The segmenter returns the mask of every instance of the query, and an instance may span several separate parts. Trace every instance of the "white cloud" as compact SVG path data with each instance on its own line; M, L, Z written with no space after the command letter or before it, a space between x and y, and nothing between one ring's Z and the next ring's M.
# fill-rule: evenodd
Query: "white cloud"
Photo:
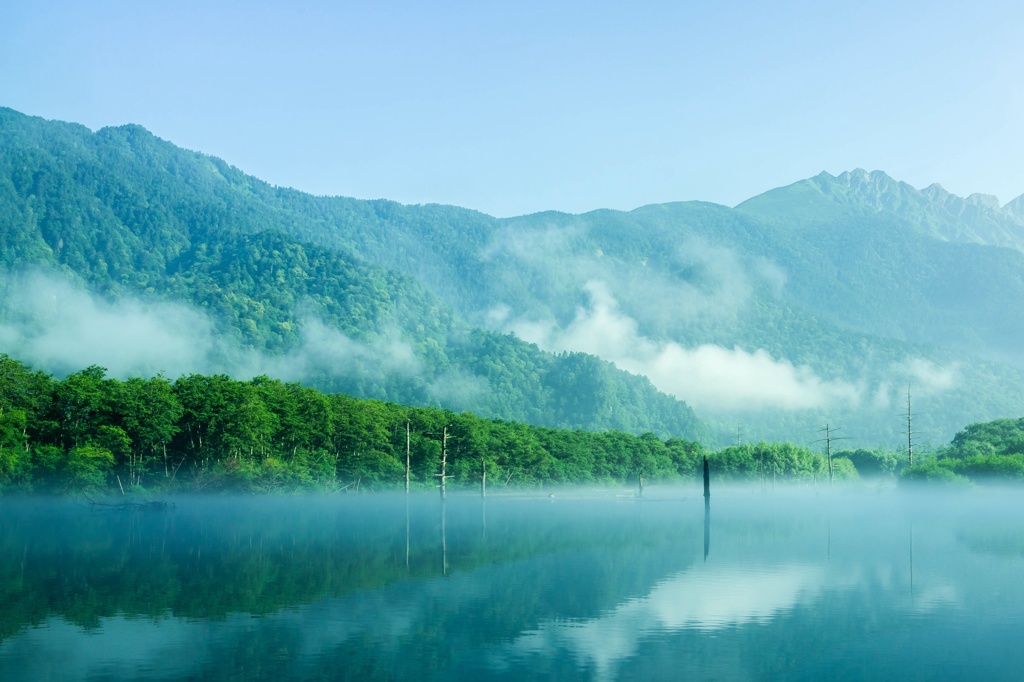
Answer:
M212 325L206 316L184 305L161 301L145 303L133 298L110 302L76 287L68 281L42 271L31 271L25 274L2 276L5 295L0 326L0 351L41 368L60 373L78 370L93 364L104 366L115 376L150 375L163 371L172 374L211 368L221 350L215 338Z
M706 344L691 349L670 341L656 341L642 335L636 320L624 314L604 282L592 281L585 286L590 298L590 306L578 307L575 318L563 329L549 321L513 320L505 326L523 339L553 351L571 350L595 354L630 372L646 375L661 391L672 394L698 408L719 411L777 408L792 410L818 408L839 404L859 404L864 390L863 386L844 381L828 381L816 375L810 368L775 359L764 350L751 351Z
M950 390L956 387L960 381L960 368L959 363L952 363L944 367L922 358L910 358L893 367L894 372L904 375L909 386L912 394L917 393L929 395Z
M510 259L516 262L515 272L508 284L514 290L528 280L530 292L552 311L560 310L565 301L573 301L586 283L595 280L608 283L622 306L643 328L663 332L701 319L729 323L743 310L757 287L764 287L770 295L780 296L786 281L786 274L778 265L763 257L748 257L729 247L713 244L693 234L681 233L676 244L651 244L646 252L617 253L608 244L599 249L588 225L579 220L567 226L551 226L523 230L514 224L497 233L480 256L486 262Z
M6 293L0 311L0 351L40 369L62 375L94 364L106 367L111 377L150 376L162 371L171 378L189 373L227 373L240 380L263 374L282 379L300 381L312 377L348 378L359 377L383 378L390 375L419 376L422 367L411 346L399 338L398 330L389 330L368 342L353 339L310 316L301 321L302 337L297 347L279 356L241 348L233 340L217 332L211 319L203 312L181 303L125 297L112 302L82 289L52 273L37 270L15 275L0 273L0 289Z

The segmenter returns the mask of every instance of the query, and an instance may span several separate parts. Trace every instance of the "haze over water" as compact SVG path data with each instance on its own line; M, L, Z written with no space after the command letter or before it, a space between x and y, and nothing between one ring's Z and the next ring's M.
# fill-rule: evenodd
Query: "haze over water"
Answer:
M852 492L734 490L713 495L708 525L699 491L650 488L644 501L614 495L555 494L555 498L452 495L444 506L433 496L302 498L180 498L168 512L93 511L70 501L2 500L0 508L0 679L121 680L306 679L1014 679L1024 661L1017 637L1024 622L1024 502L1011 492L911 494L902 491Z

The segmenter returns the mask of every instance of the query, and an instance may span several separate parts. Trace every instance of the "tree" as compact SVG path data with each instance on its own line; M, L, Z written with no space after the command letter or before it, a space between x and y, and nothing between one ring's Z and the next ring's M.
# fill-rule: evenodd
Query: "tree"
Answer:
M131 443L127 461L128 479L131 485L140 485L144 474L150 469L149 460L159 456L165 478L171 478L173 466L168 458L168 446L179 430L178 423L184 411L174 391L173 385L161 375L150 379L132 378L122 383L115 384L113 411L119 416L121 426Z
M27 439L25 434L27 420L25 412L21 410L5 410L0 407L0 488L26 482L30 473L30 456L26 447Z

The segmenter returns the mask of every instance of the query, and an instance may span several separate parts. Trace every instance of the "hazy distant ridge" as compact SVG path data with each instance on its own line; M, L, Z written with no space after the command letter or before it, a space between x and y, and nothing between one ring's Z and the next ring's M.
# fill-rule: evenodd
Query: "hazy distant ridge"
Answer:
M767 217L805 220L809 222L830 219L836 211L868 214L872 212L897 216L912 223L916 229L929 236L948 241L1009 247L1024 251L1024 194L1001 207L996 196L976 193L965 198L949 193L938 182L920 190L904 182L895 180L882 171L867 171L858 169L833 176L824 172L812 178L761 194L738 205L736 209Z

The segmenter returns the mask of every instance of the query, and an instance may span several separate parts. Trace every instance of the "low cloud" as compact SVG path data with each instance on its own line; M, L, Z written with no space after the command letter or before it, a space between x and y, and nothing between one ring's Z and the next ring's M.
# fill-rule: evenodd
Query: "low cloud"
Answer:
M963 383L960 363L954 362L944 366L920 357L910 357L889 366L886 374L890 379L882 381L873 393L872 406L879 409L900 406L905 410L908 390L912 398L927 398L956 389Z
M210 318L201 311L181 303L125 297L112 302L104 299L51 272L37 270L18 274L0 273L0 289L4 294L0 312L0 352L60 376L93 365L104 366L113 377L151 376L161 372L172 378L189 373L227 373L241 380L264 374L285 380L303 381L312 378L331 381L360 379L379 380L396 375L416 378L423 368L410 345L399 338L398 330L387 330L369 342L353 339L309 316L301 321L302 337L298 345L285 354L272 355L240 347L232 338L218 332Z
M922 358L911 358L893 367L895 372L906 376L906 382L911 392L927 395L948 391L956 387L961 381L959 363L953 363L944 367Z
M795 410L859 404L865 389L863 385L842 381L830 381L817 376L810 368L774 358L764 350L750 351L707 344L692 349L670 341L656 341L641 334L636 320L623 313L606 285L596 280L585 285L590 298L589 305L579 307L571 323L562 329L550 321L508 320L507 311L495 311L498 320L505 313L505 327L524 339L552 351L579 351L595 354L630 372L645 375L661 390L686 401L698 409L729 411L774 408Z
M603 281L614 291L620 307L649 334L660 335L700 320L710 320L717 324L731 322L742 312L757 289L775 298L781 294L787 279L783 269L766 258L747 256L729 247L712 244L696 235L684 234L672 245L652 243L648 247L649 253L641 250L618 254L609 246L600 247L586 223L578 222L569 225L521 230L514 225L496 234L480 256L486 263L510 259L516 262L515 273L507 286L514 292L528 280L531 294L538 296L556 318L565 317L565 303L575 301L588 281Z
M5 293L0 316L0 351L39 367L62 375L94 364L104 366L115 376L150 375L162 371L171 375L222 368L230 360L224 356L225 347L217 341L210 319L185 305L160 301L146 302L130 298L111 303L74 286L70 281L40 270L16 275L4 274L0 286Z

